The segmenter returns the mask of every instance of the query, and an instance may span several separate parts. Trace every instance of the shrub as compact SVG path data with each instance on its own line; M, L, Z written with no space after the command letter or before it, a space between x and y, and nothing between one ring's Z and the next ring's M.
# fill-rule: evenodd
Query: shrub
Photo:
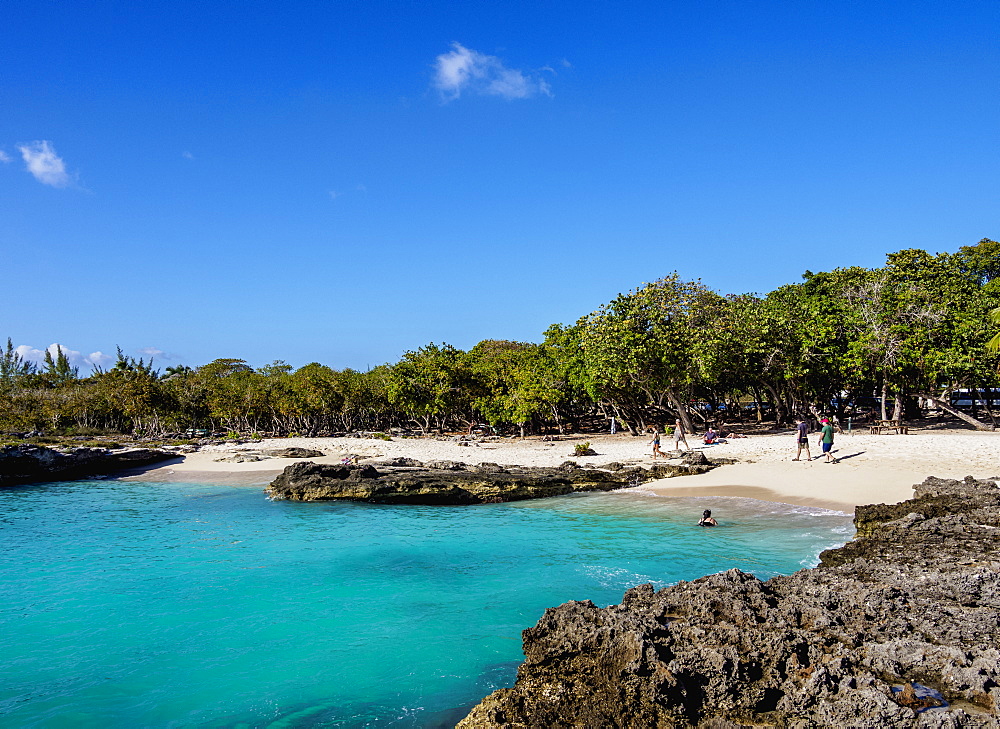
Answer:
M575 444L574 449L574 456L584 456L590 454L590 441L582 443Z

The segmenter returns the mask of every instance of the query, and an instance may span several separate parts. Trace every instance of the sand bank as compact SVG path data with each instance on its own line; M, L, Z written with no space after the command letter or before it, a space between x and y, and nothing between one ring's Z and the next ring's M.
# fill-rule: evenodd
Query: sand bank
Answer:
M793 462L796 434L791 430L777 435L757 435L714 446L703 446L690 439L689 444L713 457L731 458L739 461L701 475L655 481L638 488L642 491L661 496L739 496L850 511L858 504L899 502L912 496L912 486L930 475L959 479L969 474L983 479L1000 476L1000 433L942 430L912 430L910 435L840 435L833 450L839 462L830 465L820 460ZM308 460L335 464L350 453L365 458L408 457L420 460L451 460L469 463L495 462L503 465L554 466L571 459L583 465L599 465L614 461L629 464L652 464L647 437L617 436L566 437L551 443L540 439L488 441L467 446L449 439L417 438L387 441L350 438L288 438L241 445L212 446L136 477L144 480L207 481L255 485L267 483L293 460L280 458L240 463L216 461L236 453L294 446L319 449L328 455ZM573 457L573 445L589 440L597 456ZM814 457L818 452L815 434L810 438Z

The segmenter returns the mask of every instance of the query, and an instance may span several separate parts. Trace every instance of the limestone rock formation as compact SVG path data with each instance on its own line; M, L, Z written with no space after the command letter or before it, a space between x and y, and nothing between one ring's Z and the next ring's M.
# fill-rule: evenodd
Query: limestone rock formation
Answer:
M697 465L656 465L649 469L627 468L611 471L581 467L571 461L555 468L504 467L494 463L472 465L451 461L432 461L425 464L407 459L406 467L338 465L339 466L300 462L288 466L267 488L270 498L306 501L327 500L349 500L379 503L434 504L462 504L495 503L560 495L577 491L612 490L671 476L705 472L714 466L710 462Z
M26 444L0 448L0 487L35 482L72 480L107 474L122 470L141 467L162 461L177 458L176 454L165 450L144 448L123 450L81 447L68 449L64 452L44 447Z
M917 497L901 504L857 508L858 537L843 547L822 553L821 566L763 582L736 569L655 591L648 583L627 591L621 604L602 609L585 600L548 609L537 625L523 632L525 657L514 687L492 693L459 724L460 729L546 727L1000 727L1000 494L995 483L967 478L964 482L931 478L915 488Z
M322 457L326 455L320 450L298 447L286 447L286 448L267 450L265 455L284 458L294 458L298 459Z

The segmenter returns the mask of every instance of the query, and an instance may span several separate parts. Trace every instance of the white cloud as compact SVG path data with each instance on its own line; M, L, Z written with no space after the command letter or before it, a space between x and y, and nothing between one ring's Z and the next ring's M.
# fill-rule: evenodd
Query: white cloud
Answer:
M160 359L169 360L174 359L174 356L156 347L150 346L137 349L136 352L141 355L150 359L156 358Z
M66 171L64 161L58 156L49 141L41 140L18 146L27 169L39 182L55 187L66 187L73 181Z
M500 58L466 48L455 41L450 52L437 56L435 63L435 74L433 84L446 102L456 99L464 92L497 96L508 100L528 98L540 94L551 95L550 85L537 75L506 67Z
M329 190L328 193L331 199L331 200L335 200L343 194L341 193L333 190Z
M7 153L0 149L0 163L8 163L11 161L11 157Z
M46 350L50 353L53 358L57 357L60 348L71 364L82 369L93 368L97 366L104 367L112 363L116 360L115 356L105 354L99 351L86 355L78 351L73 350L54 342L44 350L37 349L27 345L19 345L15 350L23 359L39 364L43 363Z
M189 151L186 150L181 153L181 155L183 158L191 160L195 159L194 155Z

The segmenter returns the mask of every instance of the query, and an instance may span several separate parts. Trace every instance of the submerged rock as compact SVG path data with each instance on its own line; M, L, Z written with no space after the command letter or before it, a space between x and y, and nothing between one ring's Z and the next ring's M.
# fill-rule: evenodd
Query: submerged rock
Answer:
M84 447L67 449L66 453L35 445L21 444L0 448L0 487L35 482L73 480L107 474L126 469L137 468L178 457L176 453L164 450L143 448L123 450Z
M451 461L431 461L420 467L393 468L379 463L380 471L371 466L333 466L304 462L292 464L268 486L267 492L272 498L305 501L332 500L351 500L378 503L447 504L454 505L504 502L561 495L577 491L612 490L641 484L651 480L706 471L714 466L710 463L699 465L656 465L650 469L624 468L613 471L582 467L571 461L554 468L504 467L494 463L472 465ZM403 465L398 458L391 463Z
M736 569L655 591L649 583L627 590L620 605L599 608L587 600L548 609L536 626L523 631L524 658L515 686L492 693L458 725L463 729L486 727L1000 727L1000 494L995 483L968 478L961 482L930 478L915 488L917 498L900 504L857 507L859 537L841 548L823 552L819 567L764 581Z

